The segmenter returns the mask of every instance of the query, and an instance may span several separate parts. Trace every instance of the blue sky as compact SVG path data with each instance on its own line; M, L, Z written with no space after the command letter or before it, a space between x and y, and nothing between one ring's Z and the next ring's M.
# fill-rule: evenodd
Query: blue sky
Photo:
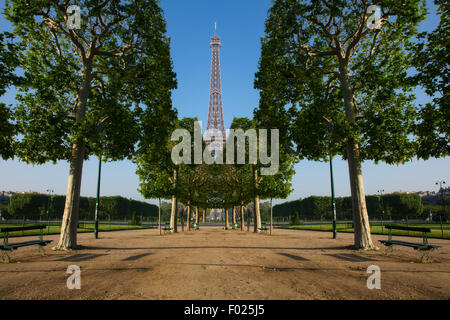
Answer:
M264 20L270 7L270 0L162 0L161 4L167 21L168 34L171 38L171 52L179 88L173 92L173 104L178 109L179 117L196 117L203 122L203 129L205 129L208 109L208 102L211 52L209 42L214 32L214 21L217 21L217 32L222 42L220 55L225 126L228 127L234 117L252 117L253 110L258 104L258 92L253 89L254 75L256 71L260 54L260 39L264 34ZM362 167L366 194L374 194L382 188L385 192L404 191L437 190L435 184L436 180L445 180L450 184L450 157L442 159L416 160L400 166L376 165L372 162L364 162ZM67 186L68 162L32 166L16 160L0 161L0 190L31 191L44 192L48 189L53 189L56 194L65 194ZM135 165L128 160L102 164L102 195L119 195L144 200L137 190L139 181L135 171ZM304 198L310 195L329 195L329 163L303 161L295 166L296 174L293 181L294 191L288 199ZM81 194L85 196L95 196L98 160L92 158L84 163ZM335 159L334 166L336 196L349 196L350 191L347 162L339 159ZM421 24L421 30L433 30L438 23L438 19L433 13ZM11 30L9 22L0 15L0 31ZM15 91L11 90L0 99L8 103L13 103ZM417 101L423 104L427 99L421 91L417 91ZM430 12L435 10L432 1L427 1ZM4 1L0 1L0 12L4 7Z

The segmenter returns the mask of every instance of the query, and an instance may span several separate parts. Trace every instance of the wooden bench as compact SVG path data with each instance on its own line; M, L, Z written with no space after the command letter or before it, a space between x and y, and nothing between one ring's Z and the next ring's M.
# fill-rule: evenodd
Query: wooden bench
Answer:
M51 240L43 240L43 230L48 226L44 225L32 225L34 226L14 227L4 227L0 228L0 233L5 233L3 240L3 244L0 245L0 249L2 252L14 250L17 250L18 248L33 245L38 245L38 252L43 254L43 249L42 247L53 241ZM39 229L40 231L38 240L33 240L15 243L8 243L8 237L10 232L18 231L35 230ZM6 257L8 262L10 262L10 257L6 252Z
M441 247L436 245L432 245L428 243L427 233L431 232L431 228L414 227L410 227L391 225L386 225L384 226L388 231L388 240L378 240L383 244L393 250L394 245L399 245L413 248L417 250L425 251L426 253L422 257L422 262L424 262L426 258L428 258L429 253L432 250ZM416 243L397 240L392 240L392 230L402 230L409 231L422 232L423 239L423 243Z
M173 230L167 222L162 229L164 232L164 233L171 232Z

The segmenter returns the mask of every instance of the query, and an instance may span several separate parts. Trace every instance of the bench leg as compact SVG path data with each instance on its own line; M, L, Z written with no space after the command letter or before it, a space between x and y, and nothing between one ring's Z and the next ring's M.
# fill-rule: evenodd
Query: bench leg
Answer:
M427 249L423 255L422 255L421 259L421 263L431 263L432 261L431 252L434 250L432 249L428 250Z
M10 257L7 250L1 250L2 252L2 261L7 262L5 263L10 263L11 261Z
M394 251L394 245L389 245L386 249L386 254L388 255L393 253Z

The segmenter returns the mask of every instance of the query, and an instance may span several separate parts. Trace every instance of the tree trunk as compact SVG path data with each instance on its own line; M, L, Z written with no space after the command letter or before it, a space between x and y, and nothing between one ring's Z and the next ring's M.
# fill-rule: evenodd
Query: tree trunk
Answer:
M358 249L372 249L376 248L371 239L369 220L367 211L363 180L361 166L361 161L358 143L351 138L348 138L346 145L349 171L352 200L352 205L354 228L354 246ZM344 99L346 115L349 122L354 123L356 120L356 107L354 104L353 94L351 90L348 78L348 71L344 61L341 61L340 66L340 81Z
M190 231L190 227L191 215L191 209L190 202L188 202L187 209L187 231Z
M195 219L196 227L199 228L199 208L198 206L194 207L196 208Z
M233 229L236 223L236 214L235 210L236 208L234 205L232 208L232 221Z
M176 168L173 172L173 182L172 180L173 188L175 193L172 197L171 218L170 216L170 228L172 228L171 232L177 232L177 223L178 203L176 195L176 194L178 179L178 171Z
M70 162L70 166L64 212L62 220L60 238L58 244L53 248L59 250L76 249L77 245L77 228L79 216L79 203L81 188L82 173L85 151L86 142L82 139L79 139L73 143ZM78 101L75 110L75 121L78 125L84 119L86 111L86 106L89 94L92 79L91 60L88 60L88 65L84 67L83 76L83 81L78 96Z
M240 208L241 220L241 231L244 231L244 226L245 222L244 215L244 208L242 204L241 204Z
M176 228L177 210L177 205L178 207L177 199L175 195L173 195L171 205L172 203L171 209L170 224L170 228L172 228L171 232L176 232Z
M260 232L261 224L261 220L259 204L259 197L257 194L254 199L254 208L255 206L254 213L254 231L255 233L259 233Z

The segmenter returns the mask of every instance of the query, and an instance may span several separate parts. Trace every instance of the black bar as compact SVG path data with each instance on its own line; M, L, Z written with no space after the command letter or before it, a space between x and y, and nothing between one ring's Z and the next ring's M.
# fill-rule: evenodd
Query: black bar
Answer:
M390 229L405 230L410 231L414 231L430 233L432 229L428 228L412 227L408 227L392 225L385 225L385 228Z

